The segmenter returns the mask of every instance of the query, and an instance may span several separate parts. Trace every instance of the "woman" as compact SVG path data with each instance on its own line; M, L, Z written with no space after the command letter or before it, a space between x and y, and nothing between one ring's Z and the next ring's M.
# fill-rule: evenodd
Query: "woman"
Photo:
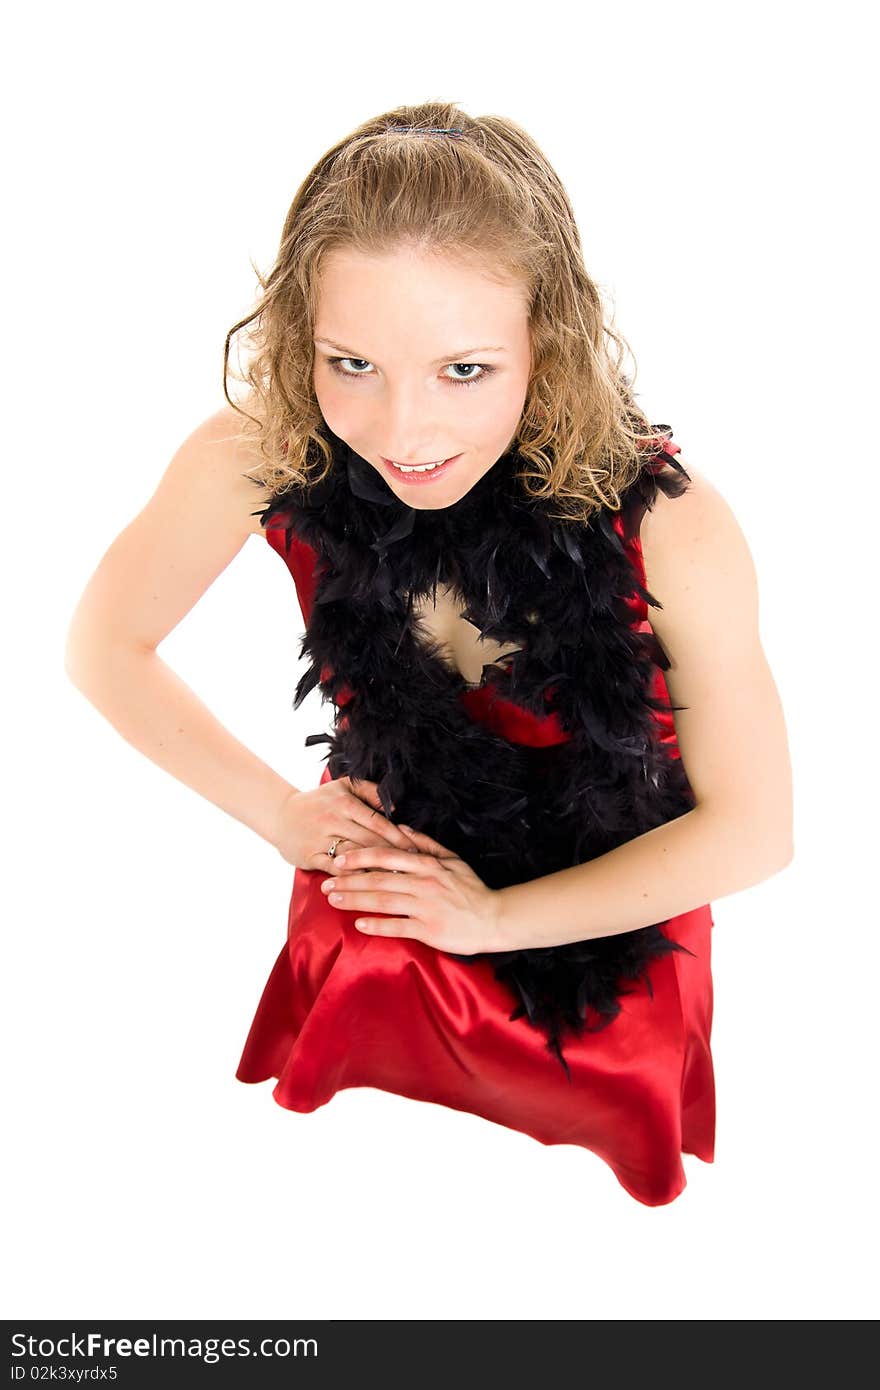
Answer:
M548 1143L575 1143L602 1157L631 1196L650 1206L672 1201L685 1186L681 1152L714 1159L710 901L768 878L792 857L790 771L782 710L758 637L755 573L744 537L726 502L637 407L621 369L622 341L606 324L565 191L536 144L514 122L428 102L368 120L321 158L296 194L256 310L227 335L224 386L229 403L185 440L147 507L111 547L80 602L68 641L70 676L145 754L271 842L295 869L287 939L265 988L236 1075L248 1083L274 1078L278 1104L309 1112L346 1086L370 1086L472 1112ZM330 753L318 788L294 789L233 738L158 658L155 649L252 533L264 534L292 572L306 625L297 704L317 685L336 708ZM227 394L230 340L250 327L255 345L241 408Z

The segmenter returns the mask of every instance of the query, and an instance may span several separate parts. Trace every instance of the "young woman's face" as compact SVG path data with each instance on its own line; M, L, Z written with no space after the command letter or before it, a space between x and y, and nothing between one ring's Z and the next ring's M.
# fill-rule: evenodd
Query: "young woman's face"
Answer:
M445 508L463 497L513 444L527 394L531 364L526 287L498 284L473 268L409 249L373 258L351 250L336 250L326 256L319 281L315 344L314 390L327 426L384 477L392 491L410 506L421 509ZM445 462L453 461L437 472L407 474L393 465Z

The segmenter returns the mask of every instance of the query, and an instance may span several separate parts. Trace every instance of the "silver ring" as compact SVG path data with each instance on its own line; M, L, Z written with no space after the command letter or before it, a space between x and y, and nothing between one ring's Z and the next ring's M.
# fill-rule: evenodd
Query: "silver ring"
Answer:
M331 843L327 853L332 860L336 855L338 846L342 841L344 837L336 837Z

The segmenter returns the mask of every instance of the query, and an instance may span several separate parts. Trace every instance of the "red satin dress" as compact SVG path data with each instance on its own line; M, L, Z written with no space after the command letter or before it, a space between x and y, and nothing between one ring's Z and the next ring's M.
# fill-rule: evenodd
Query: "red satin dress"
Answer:
M618 1017L602 1031L562 1039L572 1081L546 1046L544 1035L523 1019L508 1021L517 1001L494 975L489 961L463 963L415 939L364 935L353 924L357 912L331 906L320 889L325 872L295 869L286 940L263 992L235 1075L246 1084L276 1079L271 1095L280 1106L311 1113L346 1087L370 1087L464 1111L522 1132L544 1144L577 1144L603 1159L630 1196L651 1207L672 1202L686 1186L682 1152L714 1160L715 1092L710 1040L713 1000L710 953L713 918L708 904L671 918L663 931L694 953L672 952L649 966L653 998L644 982L627 983ZM486 685L461 691L468 713L510 741L546 746L567 739L555 715L533 716ZM292 572L304 618L308 621L314 590L315 551L295 536L287 554L283 527L268 528L265 535ZM679 757L672 715L657 714L663 739ZM638 536L628 543L629 556L646 582ZM633 622L647 625L647 605L632 599ZM655 689L667 697L662 672L656 668ZM319 784L331 779L326 767Z

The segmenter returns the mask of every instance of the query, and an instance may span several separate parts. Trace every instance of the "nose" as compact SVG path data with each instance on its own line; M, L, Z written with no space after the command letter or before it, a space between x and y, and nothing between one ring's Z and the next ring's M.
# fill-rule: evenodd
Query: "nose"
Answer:
M389 387L377 427L377 437L381 440L383 456L399 463L413 463L434 462L443 456L431 450L442 446L446 430L433 424L436 410L436 399L428 390L416 383L402 383L395 387Z

